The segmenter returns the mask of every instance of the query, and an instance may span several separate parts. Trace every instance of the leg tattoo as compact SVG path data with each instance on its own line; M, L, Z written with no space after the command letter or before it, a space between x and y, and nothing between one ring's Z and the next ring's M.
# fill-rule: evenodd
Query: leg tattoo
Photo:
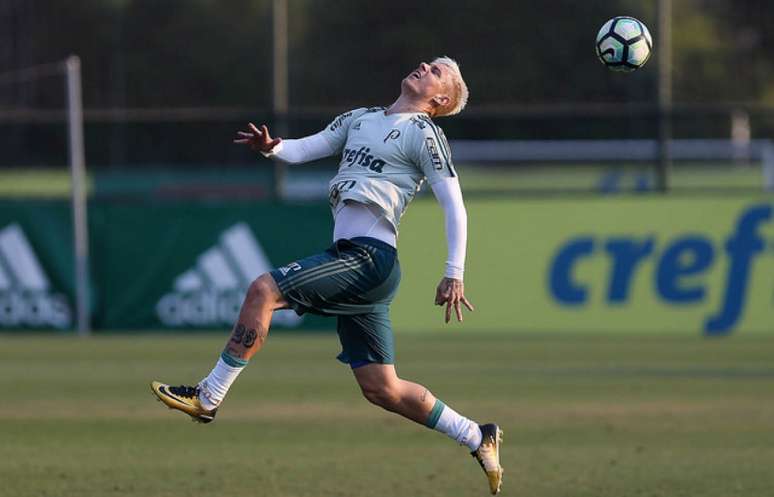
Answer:
M244 337L242 343L245 347L249 349L250 348L255 344L256 338L256 331L253 329L249 329L244 335Z
M239 322L236 326L231 338L231 342L237 343L238 344L242 341L246 331L246 329L244 325Z

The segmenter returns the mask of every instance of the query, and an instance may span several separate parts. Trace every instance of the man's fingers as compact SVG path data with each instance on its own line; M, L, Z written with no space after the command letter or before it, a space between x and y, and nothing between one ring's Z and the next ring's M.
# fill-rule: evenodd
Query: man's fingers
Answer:
M446 303L445 316L445 323L449 323L451 316L451 303L449 302Z
M234 138L233 143L240 144L249 144L251 140L247 139L235 139Z
M259 136L261 136L263 133L260 131L258 129L253 123L248 123L248 126L253 133Z
M251 138L255 136L255 134L251 132L239 131L237 131L237 134L243 137L247 138Z
M271 138L268 129L266 125L261 125L261 128L260 128L263 135L267 140L270 140Z
M463 320L462 311L461 306L459 301L458 301L454 303L454 308L458 322L462 322Z
M468 310L473 311L474 311L474 308L472 304L463 296L461 299L462 303L466 306Z

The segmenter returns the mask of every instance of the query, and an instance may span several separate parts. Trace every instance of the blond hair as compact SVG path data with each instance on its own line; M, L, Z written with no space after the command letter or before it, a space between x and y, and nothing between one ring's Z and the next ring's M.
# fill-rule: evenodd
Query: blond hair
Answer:
M451 104L448 111L444 111L438 112L437 116L448 116L460 113L465 107L468 101L469 93L467 86L462 76L458 63L449 57L448 56L438 57L431 63L444 64L449 68L452 75L452 87Z

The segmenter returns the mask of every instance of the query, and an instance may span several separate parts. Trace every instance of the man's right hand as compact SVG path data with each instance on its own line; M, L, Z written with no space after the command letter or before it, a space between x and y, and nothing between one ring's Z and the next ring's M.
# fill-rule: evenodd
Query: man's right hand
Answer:
M237 131L238 136L239 137L233 140L234 143L248 145L253 151L265 153L270 153L275 146L281 142L281 138L276 138L272 139L265 124L261 126L259 130L253 123L248 123L248 129L245 131Z

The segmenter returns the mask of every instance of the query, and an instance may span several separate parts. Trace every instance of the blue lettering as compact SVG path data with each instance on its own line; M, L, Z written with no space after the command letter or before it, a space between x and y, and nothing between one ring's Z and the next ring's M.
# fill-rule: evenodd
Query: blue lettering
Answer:
M358 151L358 156L359 154L360 158L358 161L359 166L360 165L364 165L363 164L364 159L367 157L367 154L370 150L370 148L365 148L361 147L360 151Z
M373 159L368 166L370 170L380 173L382 172L383 168L386 163L384 160L380 159Z
M687 286L681 281L683 277L698 274L710 267L714 259L714 249L710 241L702 237L685 237L674 242L663 254L658 264L656 275L656 284L658 292L664 300L676 303L688 303L702 301L706 292L704 284L697 284L693 286Z
M747 289L751 263L754 255L764 250L765 245L763 240L757 235L757 229L760 224L770 219L772 215L772 207L768 205L752 207L742 214L737 224L736 231L727 241L725 248L730 260L726 282L725 294L721 310L716 314L708 318L705 324L705 332L710 335L728 334L740 316Z
M613 303L621 303L627 300L633 274L635 273L638 263L652 253L653 249L653 239L649 238L642 242L638 242L632 239L618 238L613 238L605 244L605 248L608 253L613 259L613 266L608 291L608 302Z
M592 237L582 237L570 241L563 247L559 251L554 258L550 272L549 282L551 293L556 300L565 305L580 305L586 302L588 292L586 286L574 283L571 278L572 271L580 258L592 255L594 248L594 243Z

